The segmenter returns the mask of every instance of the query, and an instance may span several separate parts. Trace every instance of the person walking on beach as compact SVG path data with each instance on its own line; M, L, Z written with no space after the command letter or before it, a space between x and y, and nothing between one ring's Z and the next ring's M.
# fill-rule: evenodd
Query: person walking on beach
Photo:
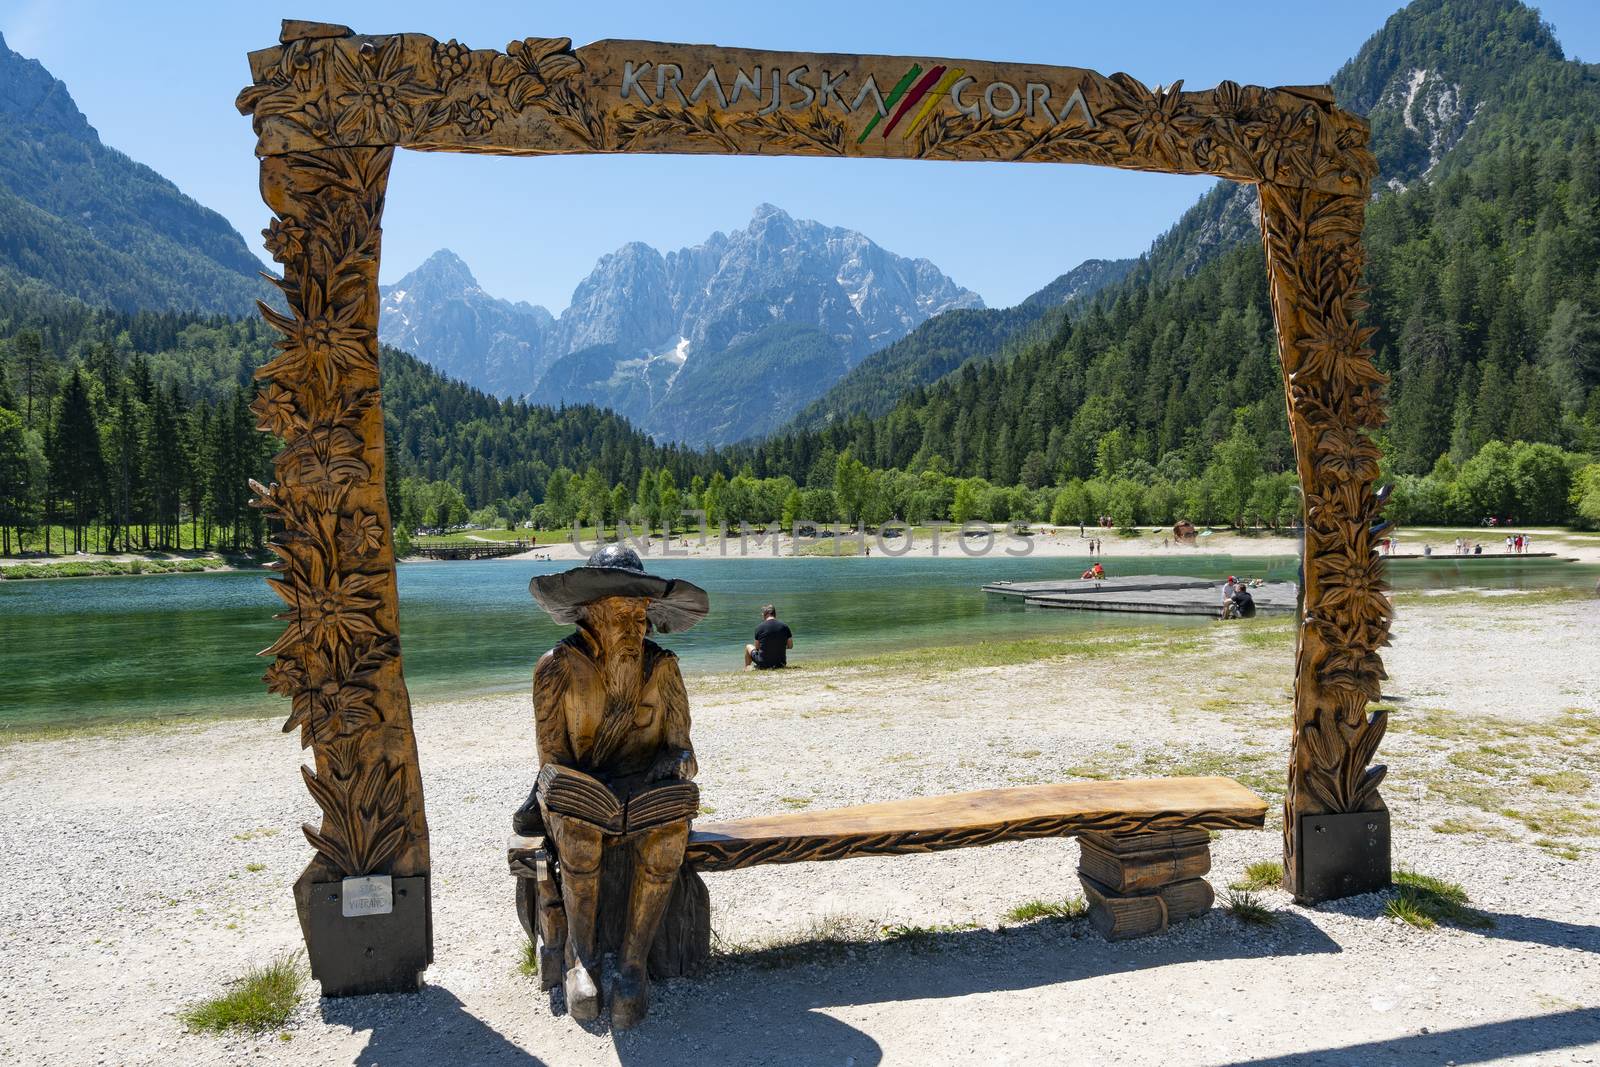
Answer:
M745 646L744 668L760 670L786 668L786 651L793 647L792 632L788 626L777 619L774 605L768 604L762 607L762 622L754 632L754 642Z

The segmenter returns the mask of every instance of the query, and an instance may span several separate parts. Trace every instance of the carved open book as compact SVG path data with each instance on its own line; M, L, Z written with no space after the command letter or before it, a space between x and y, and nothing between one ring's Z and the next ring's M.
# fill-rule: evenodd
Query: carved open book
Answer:
M616 834L630 833L670 823L689 821L698 812L699 796L697 785L691 781L672 779L640 786L624 802L600 780L574 769L550 762L541 770L537 785L538 798L547 811L580 819Z

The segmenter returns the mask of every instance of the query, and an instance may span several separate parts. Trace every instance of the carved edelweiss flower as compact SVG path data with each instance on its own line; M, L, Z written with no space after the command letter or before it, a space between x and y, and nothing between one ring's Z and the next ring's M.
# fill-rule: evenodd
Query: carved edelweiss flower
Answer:
M1122 87L1122 105L1104 112L1100 117L1105 123L1121 128L1134 153L1157 155L1170 166L1179 167L1182 146L1188 135L1204 125L1204 120L1182 101L1181 79L1165 90L1139 91L1132 87L1138 83Z
M508 44L505 55L496 56L491 64L489 81L504 91L512 107L519 111L548 92L551 82L576 74L583 69L582 63L572 52L570 38L530 38Z
M471 49L454 39L441 43L435 43L433 50L434 63L438 71L441 88L467 72L471 65L472 58Z
M349 734L380 719L380 712L372 705L373 692L365 687L343 683L330 677L319 685L303 689L294 695L293 711L283 728L286 733L298 725L304 734L323 742Z
M359 306L353 302L336 310L323 307L308 315L291 319L273 314L270 320L287 334L285 340L278 342L284 353L256 371L258 377L295 379L313 374L326 391L332 393L338 377L354 369L369 366L372 361L367 349L367 332L359 327Z
M299 417L293 393L274 382L270 384L255 397L250 406L257 419L256 429L284 437L291 428L303 428L303 421Z
M1301 381L1316 380L1326 382L1338 395L1358 386L1382 384L1383 376L1372 364L1366 343L1375 330L1360 327L1351 321L1340 307L1330 313L1313 317L1309 333L1301 343L1301 360L1292 377Z
M457 102L454 106L453 121L460 127L464 134L486 134L493 126L498 117L488 97L482 94L474 94L471 98Z
M369 613L382 603L377 597L366 595L382 580L380 575L358 574L342 575L336 573L329 575L325 588L296 590L296 606L289 616L306 640L314 646L333 650L365 637L381 637L381 632Z
M347 132L353 132L362 139L392 142L399 140L403 127L411 123L411 105L420 99L420 87L413 83L413 66L402 65L403 39L396 35L379 46L371 42L361 44L357 61L352 61L343 49L336 50L340 79L347 89L335 98L342 111L339 124Z
M1264 175L1270 179L1286 172L1300 178L1313 177L1310 150L1316 136L1316 117L1309 107L1292 116L1281 116L1269 126L1263 125L1257 149Z
M363 558L370 556L379 550L383 543L383 528L377 517L364 511L357 511L353 515L340 518L339 543L341 551L348 555Z
M1324 616L1349 618L1357 623L1374 623L1388 618L1392 611L1385 595L1384 562L1375 552L1352 551L1344 553L1328 553L1319 560L1318 604L1307 606Z
M262 678L269 692L284 696L292 696L306 684L306 673L297 661L287 658L278 658L265 673Z
M273 218L262 232L265 246L276 262L284 263L303 254L307 232L303 226L291 216L284 218Z

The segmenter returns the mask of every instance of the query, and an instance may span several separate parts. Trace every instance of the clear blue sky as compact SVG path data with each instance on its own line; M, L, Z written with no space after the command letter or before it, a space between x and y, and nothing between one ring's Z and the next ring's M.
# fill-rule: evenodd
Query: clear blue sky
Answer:
M929 2L672 3L600 0L577 3L318 2L131 3L126 0L0 0L0 30L14 50L42 61L68 88L104 141L168 176L190 195L225 215L255 248L267 214L257 195L252 132L231 102L247 78L245 52L274 44L283 15L344 23L366 33L415 31L491 48L525 36L571 36L577 44L610 36L802 50L924 55L1064 64L1131 74L1152 85L1182 78L1195 89L1226 79L1269 85L1324 82L1401 4L1396 0L1353 0L1313 5L1256 0L1108 4ZM385 222L384 281L393 281L441 246L456 250L493 294L542 303L558 314L598 256L632 239L670 250L743 225L756 203L770 201L799 216L860 230L892 251L928 257L995 307L1012 304L1084 258L1136 255L1209 185L1211 180L1064 166L650 156L523 159L401 152L396 163ZM1570 57L1600 58L1600 2L1553 0L1540 5Z

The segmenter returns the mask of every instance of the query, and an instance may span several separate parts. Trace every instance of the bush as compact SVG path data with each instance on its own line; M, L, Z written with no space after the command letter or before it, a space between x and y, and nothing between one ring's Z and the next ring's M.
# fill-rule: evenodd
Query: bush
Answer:
M1576 522L1580 525L1590 529L1600 528L1600 463L1591 463L1581 469L1573 480L1569 494L1569 503Z

